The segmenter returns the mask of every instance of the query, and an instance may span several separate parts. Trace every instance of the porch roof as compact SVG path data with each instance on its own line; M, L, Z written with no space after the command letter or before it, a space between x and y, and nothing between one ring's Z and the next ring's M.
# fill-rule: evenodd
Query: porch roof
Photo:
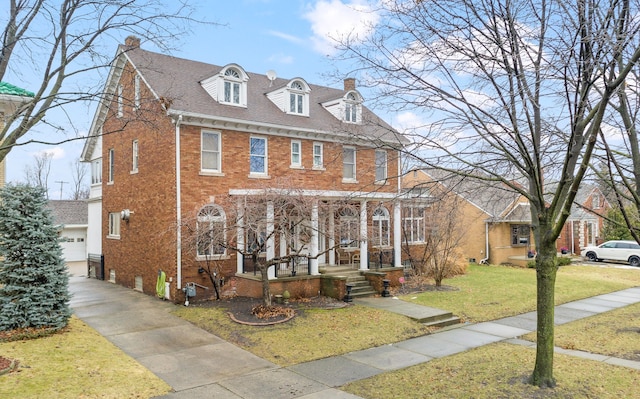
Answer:
M314 197L320 199L337 199L360 200L397 200L416 199L406 194L379 192L349 191L327 190L293 189L265 188L267 189L229 189L229 195L234 196L255 196L268 194L295 195L299 195L307 197Z

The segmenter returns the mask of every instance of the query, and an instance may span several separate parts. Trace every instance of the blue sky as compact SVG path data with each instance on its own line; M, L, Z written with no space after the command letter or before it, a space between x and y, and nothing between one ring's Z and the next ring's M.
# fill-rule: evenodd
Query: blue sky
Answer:
M307 82L341 88L342 81L336 81L325 76L336 68L329 57L334 54L330 38L364 26L363 20L375 20L375 15L368 12L357 12L366 8L367 0L239 0L232 2L210 1L200 1L199 9L203 18L220 24L196 26L192 35L178 39L182 50L172 53L176 56L221 65L237 63L249 72L264 73L273 69L280 78L303 77ZM60 199L60 181L70 183L62 185L62 198L67 199L70 193L72 180L70 172L71 164L80 156L84 141L75 141L54 147L35 145L20 146L13 149L7 158L7 181L24 181L25 167L34 163L33 156L42 151L48 151L54 154L49 181L50 199ZM80 134L89 129L92 115L82 111L75 115L76 125L80 127ZM6 80L28 90L35 90L26 83L13 81L7 76ZM46 128L41 128L37 135L47 136ZM123 42L127 34L123 33L119 41ZM50 121L55 123L56 115L51 115ZM154 49L142 43L143 48ZM116 42L112 49L115 54Z

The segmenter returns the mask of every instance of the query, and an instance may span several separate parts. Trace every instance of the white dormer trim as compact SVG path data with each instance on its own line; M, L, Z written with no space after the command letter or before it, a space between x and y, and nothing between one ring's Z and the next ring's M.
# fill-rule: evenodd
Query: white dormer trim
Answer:
M347 123L362 124L362 108L363 98L357 90L350 90L341 98L332 100L322 103L322 106L328 111L337 119L343 122Z
M213 99L222 104L243 107L247 108L247 84L249 77L242 67L236 64L228 64L219 71L219 73L200 82L201 85Z
M287 114L303 116L309 116L310 100L309 101L311 89L304 79L300 78L295 78L290 80L288 84L271 92L267 93L267 97L280 109Z

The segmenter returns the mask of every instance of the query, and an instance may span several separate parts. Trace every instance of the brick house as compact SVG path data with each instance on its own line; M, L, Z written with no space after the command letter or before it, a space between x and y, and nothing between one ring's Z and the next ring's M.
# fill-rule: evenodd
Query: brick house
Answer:
M403 186L406 190L419 187L430 196L453 203L462 219L465 235L461 243L462 253L472 262L485 262L495 264L513 264L524 266L529 261L528 252L535 249L531 227L530 205L526 198L510 189L507 185L496 182L484 182L432 169L416 169L403 176ZM559 253L563 247L567 249L568 253L579 254L582 247L599 243L604 220L602 216L611 208L605 197L597 187L584 184L578 191L569 217L556 243ZM553 190L551 184L548 189Z
M363 272L370 268L372 253L386 253L386 266L400 266L401 205L399 198L400 147L407 141L365 106L353 79L345 79L343 90L310 84L302 78L282 79L270 71L265 74L249 73L237 64L218 66L143 50L136 38L130 37L118 49L106 85L107 96L96 111L82 156L84 162L91 162L92 182L89 206L88 252L104 255L105 276L113 282L151 294L155 292L156 280L160 270L166 273L171 299L180 300L185 284L192 282L209 289L212 285L202 271L204 253L219 264L219 278L239 295L259 296L255 274L247 265L246 257L228 247L191 248L186 241L185 220L197 218L198 222L228 226L234 223L228 200L263 196L265 188L286 180L308 199L313 210L308 225L314 227L304 254L307 258L306 270L293 278L286 265L268 269L272 284L304 278L305 294L323 291L321 271L337 266L346 254L349 263ZM284 240L270 236L263 255L269 260L288 251ZM242 250L254 233L238 225L227 239ZM339 208L329 211L332 201L351 204L355 211L347 215ZM266 232L273 224L268 203L264 208ZM348 231L343 225L356 225L357 237L342 236ZM197 293L212 294L202 289Z

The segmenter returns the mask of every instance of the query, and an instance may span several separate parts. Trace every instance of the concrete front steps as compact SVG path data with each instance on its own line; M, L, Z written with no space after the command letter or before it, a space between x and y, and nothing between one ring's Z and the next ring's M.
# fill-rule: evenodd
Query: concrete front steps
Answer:
M460 319L448 311L408 302L395 298L386 298L378 297L376 298L360 298L356 300L356 303L367 306L385 310L406 316L418 322L427 326L440 328L455 325L460 323Z
M359 270L358 270L356 265L347 265L343 266L332 266L320 271L322 273L337 276L346 276L346 283L352 286L351 294L352 298L372 297L378 294L369 283Z

